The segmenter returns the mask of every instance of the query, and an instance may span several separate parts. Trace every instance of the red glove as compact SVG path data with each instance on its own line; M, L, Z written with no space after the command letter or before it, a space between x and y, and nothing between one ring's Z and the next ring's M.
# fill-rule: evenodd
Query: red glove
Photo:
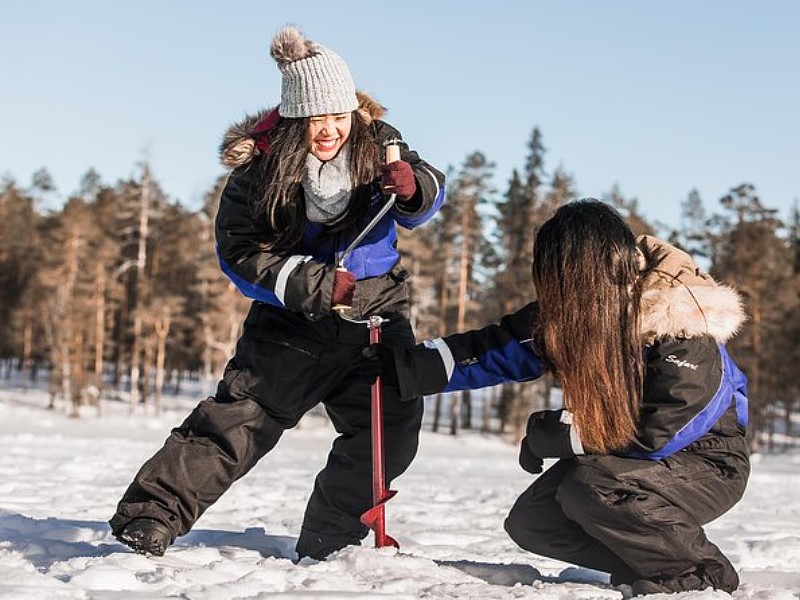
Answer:
M416 185L411 165L405 161L400 160L379 166L382 177L380 185L384 194L387 195L394 193L399 201L405 202L411 199L416 192Z
M352 303L355 287L356 278L354 274L344 269L336 269L331 299L334 309L338 306L345 307L350 307Z

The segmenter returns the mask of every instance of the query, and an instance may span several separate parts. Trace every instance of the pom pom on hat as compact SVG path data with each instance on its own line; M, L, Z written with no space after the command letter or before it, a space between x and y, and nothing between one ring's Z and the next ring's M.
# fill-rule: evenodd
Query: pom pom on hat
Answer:
M270 52L282 74L281 102L279 108L279 113L282 117L295 118L350 112L357 109L359 105L357 100L354 81L346 64L335 52L306 38L300 30L295 27L290 26L282 29L273 39L270 46Z
M300 30L294 27L289 26L282 29L273 39L270 46L270 53L273 59L280 65L285 65L315 55L314 44L310 40L306 39Z

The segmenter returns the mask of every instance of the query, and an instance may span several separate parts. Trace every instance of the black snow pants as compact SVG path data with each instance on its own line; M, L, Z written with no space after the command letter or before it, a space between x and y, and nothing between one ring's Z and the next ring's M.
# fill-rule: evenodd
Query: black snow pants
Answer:
M319 403L323 403L338 434L329 453L327 464L318 475L306 509L297 547L298 555L320 559L345 546L358 543L369 533L358 517L372 505L371 466L370 387L357 376L357 361L361 348L369 343L368 325L331 317L312 322L262 304L254 304L247 318L234 357L229 361L215 396L202 401L166 441L164 446L142 466L123 496L110 522L114 535L118 535L133 518L148 517L165 523L175 537L186 534L207 508L275 446L284 431L295 426L302 416ZM423 407L421 398L402 402L389 387L384 389L384 432L386 485L406 470L416 454ZM412 346L415 340L408 319L392 314L382 326L383 343L392 347Z
M519 546L534 553L609 573L613 584L630 583L637 579L670 578L698 569L716 589L732 591L738 586L738 575L728 559L705 535L703 525L724 514L742 497L749 474L749 465L744 447L738 458L726 453L700 456L691 452L680 452L661 461L639 460L613 456L588 456L561 460L546 471L517 499L505 522L506 531Z

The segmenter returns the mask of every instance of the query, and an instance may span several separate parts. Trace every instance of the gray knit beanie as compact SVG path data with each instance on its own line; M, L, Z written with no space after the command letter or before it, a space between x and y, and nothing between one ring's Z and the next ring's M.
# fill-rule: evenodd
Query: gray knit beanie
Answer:
M301 31L294 27L284 27L273 39L270 48L271 56L275 59L282 74L281 102L279 108L280 117L297 118L350 112L358 108L354 82L349 70L342 58L329 49L305 38Z

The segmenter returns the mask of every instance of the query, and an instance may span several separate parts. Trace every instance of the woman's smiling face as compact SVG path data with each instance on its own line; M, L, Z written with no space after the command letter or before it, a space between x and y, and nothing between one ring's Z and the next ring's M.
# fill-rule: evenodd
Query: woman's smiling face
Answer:
M308 136L310 148L309 150L315 157L324 162L330 160L336 156L349 137L352 126L352 112L315 116L308 118Z

